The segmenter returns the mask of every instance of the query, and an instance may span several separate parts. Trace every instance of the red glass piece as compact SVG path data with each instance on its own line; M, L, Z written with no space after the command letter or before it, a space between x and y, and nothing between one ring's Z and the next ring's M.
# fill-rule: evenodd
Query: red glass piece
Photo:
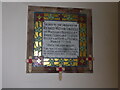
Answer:
M36 15L37 16L39 16L38 12Z
M36 18L37 16L36 21L44 21L44 17L43 19L44 16L44 13L39 13L41 14L37 13L36 16ZM37 17L41 16L40 17L40 18Z
M78 65L84 65L85 63L86 57L78 57Z
M88 57L88 61L92 61L92 57Z
M60 21L62 21L63 15L61 14L58 16L60 17Z
M78 57L79 62L81 59L81 57Z
M86 17L84 16L79 16L79 18L78 22L81 23L85 23L86 21Z
M37 13L36 16L40 16L38 15L43 16L44 16L44 13L39 13L41 14Z
M28 63L32 63L32 59L28 59Z
M62 67L57 68L60 69L57 71L63 71Z
M44 16L44 13L41 13L40 16Z
M36 21L44 21L44 18L43 17L39 19L37 17Z

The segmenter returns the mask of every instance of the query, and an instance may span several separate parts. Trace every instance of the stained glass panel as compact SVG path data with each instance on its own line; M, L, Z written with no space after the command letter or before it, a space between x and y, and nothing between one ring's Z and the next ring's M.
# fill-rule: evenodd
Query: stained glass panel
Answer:
M92 38L91 29L91 10L87 9L75 9L59 8L61 9L55 8L46 8L45 10L41 10L45 7L41 7L41 9L38 7L30 7L30 9L32 13L31 17L33 17L32 21L31 21L29 17L30 22L35 22L33 23L29 23L34 26L33 32L30 32L31 35L33 35L33 36L32 40L29 39L29 42L31 42L28 48L29 49L31 49L27 51L31 53L28 53L28 56L32 55L32 59L34 59L34 63L32 63L33 69L33 73L36 66L37 68L38 71L36 72L56 72L54 68L60 66L58 65L63 65L61 66L66 68L67 69L63 72L91 72L93 71L89 69L89 55L93 56L92 55L92 43L91 36ZM61 43L61 40L65 41L63 44L59 43L59 45L56 45L56 42L60 40ZM44 71L41 70L42 66L44 69ZM49 25L51 25L51 24L55 25L54 27ZM61 52L63 53L58 53L58 51ZM49 44L49 48L48 46L45 46ZM53 10L57 9L56 10L56 11ZM59 50L55 50L58 49L59 48ZM34 9L37 8L39 9ZM30 37L30 35L28 36L29 37ZM71 42L72 44L69 43ZM59 47L61 47L62 45L62 48ZM55 31L54 29L55 27ZM65 31L66 29L66 33ZM78 40L78 44L77 42Z

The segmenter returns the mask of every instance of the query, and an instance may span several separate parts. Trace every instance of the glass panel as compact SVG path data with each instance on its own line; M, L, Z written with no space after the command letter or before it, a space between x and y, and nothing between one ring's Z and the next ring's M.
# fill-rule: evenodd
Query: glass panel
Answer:
M48 17L44 17L45 20L48 20Z
M84 51L83 54L84 57L86 57L86 51Z
M42 55L40 50L39 55L40 57Z
M39 26L42 27L42 22L39 22Z
M64 59L64 61L68 61L68 59Z
M48 62L43 62L43 65L48 65L50 63Z
M34 56L38 56L38 51L35 51L34 49Z
M38 41L35 41L35 44L37 48L38 46Z
M63 13L65 14L50 13L40 13L38 17L39 17L39 21L35 21L35 32L34 37L35 41L34 42L34 56L42 56L42 32L43 34L42 29L42 25L43 27L42 23L45 21L43 20L56 20L60 21L58 20L69 21L78 21L78 15L74 14L67 14ZM44 58L44 60L42 61L44 61L43 65L52 66L59 66L57 65L62 64L64 66L78 66L78 59L66 59L68 58L63 59L59 58L60 59L56 58L55 59L51 58ZM79 51L80 55L78 56L82 57L86 57L87 55L87 48L86 50L87 46L87 39L86 24L85 22L81 22L83 23L79 23L80 27L80 35L79 33L80 37L79 39L80 41L80 53ZM83 17L82 17L79 19L83 21L86 19Z
M42 42L39 42L39 46L42 46Z
M74 59L74 61L78 61L78 59Z
M39 33L39 36L42 37L42 33L43 32Z
M55 17L59 17L59 14L54 14L53 16Z
M81 50L80 52L80 56L81 58L83 54Z
M55 59L53 60L58 61L60 59Z
M67 14L63 14L63 17L67 17L68 15Z
M60 63L58 62L54 62L54 65L58 65Z
M64 21L68 20L66 18L62 18L63 22Z
M60 20L60 18L56 18L53 20Z
M38 27L38 22L36 22L35 24L36 30Z
M48 61L50 59L48 58L44 58L44 61Z
M72 66L77 66L77 62L73 62Z
M65 66L69 64L68 62L64 62L64 64Z
M44 16L48 16L49 14L48 13L44 13Z

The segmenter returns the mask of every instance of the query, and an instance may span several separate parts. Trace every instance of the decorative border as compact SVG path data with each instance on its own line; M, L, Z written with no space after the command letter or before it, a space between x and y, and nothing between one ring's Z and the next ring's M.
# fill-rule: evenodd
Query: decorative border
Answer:
M43 28L43 22L47 20L48 21L63 21L74 22L78 22L78 23L80 27L79 30L80 28L79 33L80 34L79 37L80 35L79 40L79 45L81 53L83 53L83 55L79 54L79 57L85 57L87 56L86 51L87 53L87 45L86 41L87 43L86 32L87 34L86 25L86 14L77 14L79 15L74 14L57 13L40 12L34 12L34 18L35 30L34 28L35 34L34 32L35 37L33 38L35 38L34 44L35 46L33 54L34 52L34 56L40 56L38 57L42 56L42 34L43 36L42 32L43 34L42 30L43 32L42 26ZM47 65L47 66L52 67L58 67L60 62L60 65L62 62L63 67L71 67L75 66L78 67L82 67L86 66L86 62L85 58L79 61L78 58L70 59L72 58L59 58L55 57L57 58L45 58L49 60L48 61L44 61L44 59L41 64L40 62L40 64L39 66L37 65L33 65L37 67L46 66L42 63L46 62L50 62L51 65ZM83 19L79 21L79 16ZM55 63L58 62L58 65L53 64ZM68 65L66 64L63 63L68 63ZM35 42L36 40L37 42L36 44ZM74 17L69 17L72 16ZM40 46L39 44L40 42ZM81 22L83 23L80 23Z
M29 56L33 56L32 60L33 59L35 59L34 55L33 54L34 46L33 48L34 37L33 39L34 35L34 29L35 29L35 32L36 30L36 28L35 28L34 27L34 23L36 25L35 27L37 26L36 21L35 23L34 19L37 20L39 20L43 22L45 20L43 19L48 20L52 20L55 18L53 17L52 17L51 13L57 14L59 13L60 15L63 14L69 14L67 15L74 14L79 16L75 19L75 23L77 21L80 25L80 50L81 52L82 50L82 55L80 51L80 58L79 56L77 60L78 61L76 61L78 65L76 66L71 66L73 67L69 66L65 67L65 71L63 72L68 73L78 73L89 72L93 72L93 64L92 62L89 66L89 60L90 60L89 56L90 54L92 58L93 57L92 52L92 27L91 20L92 22L91 14L91 10L89 9L85 9L71 8L73 9L69 8L63 8L47 7L31 6L29 6L28 9L28 35L27 52L27 58L29 58ZM55 73L57 72L55 67L54 66L52 67L46 66L36 67L32 66L32 73L47 73L45 72ZM37 12L42 12L39 15L41 16L37 18L35 17L34 16L35 13L39 13ZM43 13L47 13L51 15L50 16L49 18L43 16ZM68 21L72 21L72 20L69 16L65 17L65 19L69 18ZM59 17L58 19L57 17L58 21L60 20L63 20L62 16ZM84 19L84 15L86 15L87 19L82 20L83 17ZM40 40L43 40L40 37L36 39ZM28 71L28 66L29 66L27 62L27 73ZM37 58L41 58L43 56L38 55L39 57ZM82 49L86 49L87 50L86 52ZM84 60L87 63L83 63ZM87 40L85 43L84 40ZM50 61L53 61L53 60L50 59ZM84 29L82 28L86 28L86 30ZM87 45L86 46L86 47L83 46ZM62 59L58 60L61 61L61 60ZM91 67L91 68L89 67L90 65ZM52 63L54 62L50 62Z

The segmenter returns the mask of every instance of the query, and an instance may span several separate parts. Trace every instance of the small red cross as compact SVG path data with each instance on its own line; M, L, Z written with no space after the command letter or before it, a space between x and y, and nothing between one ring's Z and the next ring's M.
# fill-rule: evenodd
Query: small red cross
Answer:
M64 71L66 69L64 68L60 66L61 67L57 67L56 70L60 72Z
M32 55L31 57L30 55L28 60L27 58L27 63L33 63Z
M90 54L88 58L85 59L88 61L89 65L89 69L92 70L93 66L92 68L92 62L94 59Z
M60 66L56 68L56 71L59 71L59 80L62 80L62 72L66 70L65 69L64 66L63 68L61 64Z
M87 61L91 61L94 60L92 56L90 54L88 58L86 58Z
M28 70L30 74L32 71L32 63L36 60L32 59L32 56L29 56L29 60L28 58L26 62L28 63Z
M63 67L59 67L58 66L57 71L61 72L65 69Z

